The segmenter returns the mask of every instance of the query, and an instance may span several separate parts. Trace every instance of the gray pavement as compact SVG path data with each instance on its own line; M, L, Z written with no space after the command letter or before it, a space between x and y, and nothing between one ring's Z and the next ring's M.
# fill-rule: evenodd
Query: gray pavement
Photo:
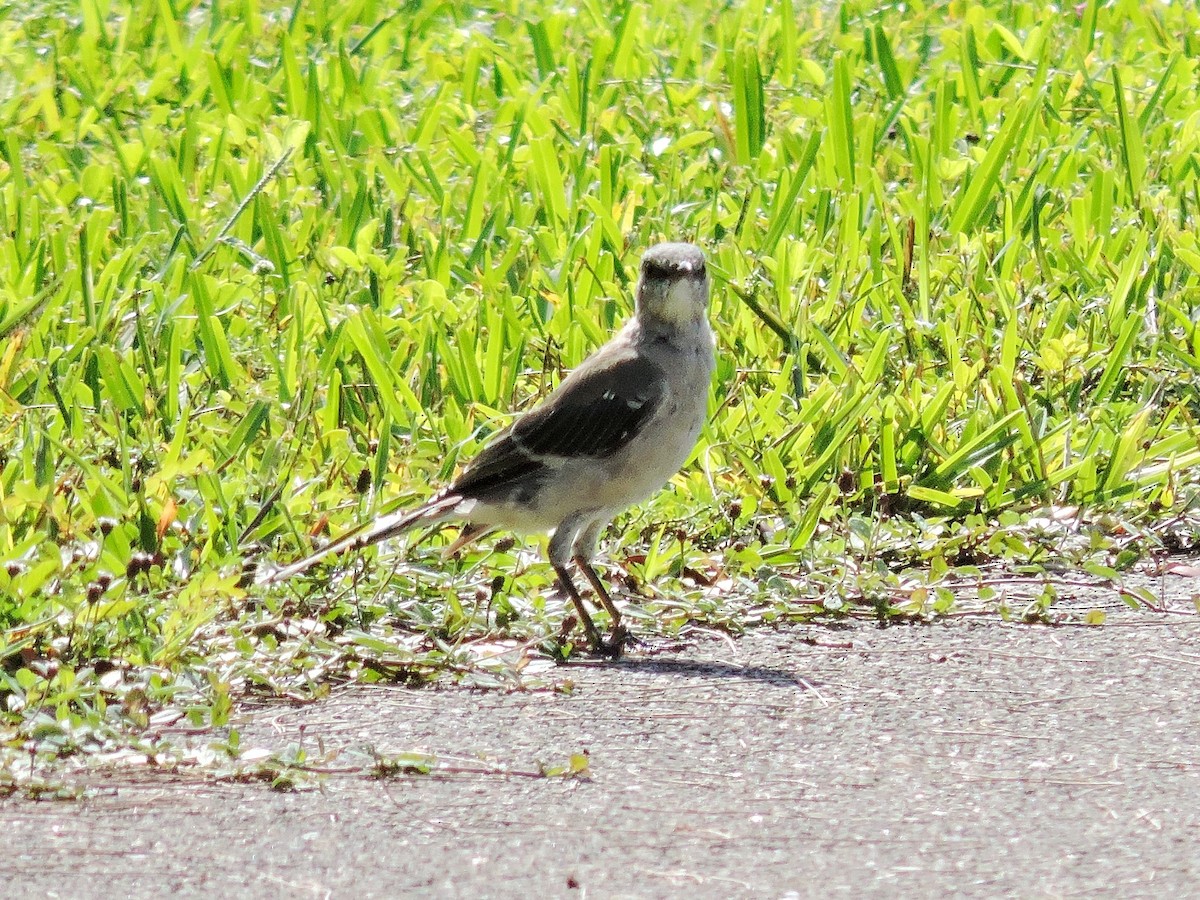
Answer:
M331 761L322 789L287 795L260 784L207 783L197 777L125 775L99 780L97 796L75 803L0 802L0 825L9 838L0 865L2 895L82 897L234 896L255 897L776 897L873 896L1128 897L1200 896L1200 619L1191 602L1196 579L1169 577L1151 581L1167 612L1127 611L1111 592L1077 592L1076 603L1109 610L1104 626L1015 625L989 617L883 628L864 623L752 631L737 640L708 637L674 648L636 651L623 662L570 665L550 673L566 689L519 693L355 685L315 705L247 710L242 744L280 747L299 739ZM443 774L373 778L335 770L365 744L383 753L421 750L436 755ZM540 765L558 766L584 751L591 761L587 778L535 778Z

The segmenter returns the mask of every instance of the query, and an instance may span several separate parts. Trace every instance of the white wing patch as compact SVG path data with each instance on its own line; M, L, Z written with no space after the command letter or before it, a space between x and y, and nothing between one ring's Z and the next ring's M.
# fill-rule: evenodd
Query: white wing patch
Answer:
M627 407L632 410L637 410L646 405L647 399L643 397L632 397L625 400ZM608 401L612 401L620 399L618 394L611 390L606 390L602 395L602 399Z

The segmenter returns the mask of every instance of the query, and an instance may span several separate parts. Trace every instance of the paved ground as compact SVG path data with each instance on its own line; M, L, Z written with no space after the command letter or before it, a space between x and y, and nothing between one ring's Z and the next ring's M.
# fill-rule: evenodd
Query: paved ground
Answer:
M1074 602L1110 610L1104 626L1024 626L979 619L932 626L817 628L754 632L735 642L716 639L612 663L568 666L555 674L574 682L571 692L511 693L355 687L311 707L257 710L242 727L243 743L280 746L300 738L316 753L372 745L381 752L426 750L458 773L371 779L358 774L329 775L322 790L283 795L262 785L207 784L194 779L121 777L79 804L2 801L0 823L8 837L0 865L0 896L163 896L337 897L886 896L1200 896L1200 620L1191 601L1200 581L1171 575L1149 583L1164 599L1166 613L1125 612L1112 594L1075 591ZM464 770L505 768L530 773L584 751L590 756L590 777L570 779L479 774Z

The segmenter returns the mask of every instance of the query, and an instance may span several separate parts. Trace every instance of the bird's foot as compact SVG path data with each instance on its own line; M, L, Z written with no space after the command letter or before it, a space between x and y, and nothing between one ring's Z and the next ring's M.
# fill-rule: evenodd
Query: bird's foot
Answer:
M617 625L606 640L600 637L599 632L593 629L586 636L586 642L589 649L595 655L612 659L620 658L625 647L631 639L629 632L623 625ZM577 645L571 641L571 634L580 621L573 615L567 615L555 638L556 654L564 660L575 651Z
M628 630L621 624L614 627L612 632L607 640L598 640L593 646L593 651L599 655L615 659L620 658L626 645L630 638Z
M579 645L571 636L580 620L574 615L569 614L565 616L555 639L556 655L565 659L575 652ZM605 642L601 638L599 633L594 626L587 628L591 623L587 622L584 629L587 646L595 652L600 647L605 646Z

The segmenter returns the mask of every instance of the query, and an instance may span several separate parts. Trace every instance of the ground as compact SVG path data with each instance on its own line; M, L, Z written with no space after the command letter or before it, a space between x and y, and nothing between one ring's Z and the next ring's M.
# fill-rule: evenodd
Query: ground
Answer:
M316 789L285 793L261 783L217 783L189 774L120 774L94 779L92 795L74 804L9 799L0 803L0 825L10 837L0 876L27 896L238 896L247 897L480 896L934 896L1167 896L1191 893L1200 881L1200 633L1195 578L1169 574L1143 580L1162 600L1158 611L1128 609L1110 589L1064 585L1056 610L1105 610L1104 625L1025 625L986 616L886 628L859 622L836 627L809 625L635 648L624 661L566 665L550 673L557 690L510 693L356 685L310 705L245 707L240 722L243 747L281 747L300 740L323 775ZM370 777L363 748L378 754L428 753L434 772ZM545 776L585 752L585 772Z

